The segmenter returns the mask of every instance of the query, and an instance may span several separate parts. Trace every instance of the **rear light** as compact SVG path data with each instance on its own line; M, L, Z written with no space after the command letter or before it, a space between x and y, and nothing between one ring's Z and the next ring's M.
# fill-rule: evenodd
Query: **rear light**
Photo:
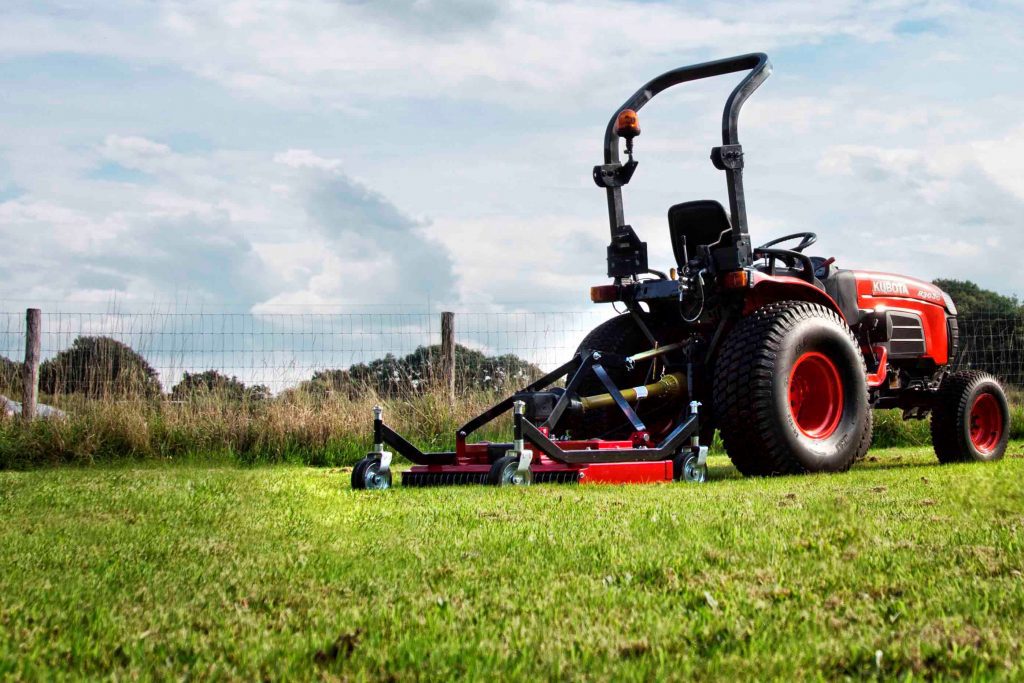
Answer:
M605 303L619 301L619 285L611 285L595 286L590 288L590 296L593 303Z
M739 289L746 288L749 283L749 272L746 270L727 272L722 279L722 287L729 289Z

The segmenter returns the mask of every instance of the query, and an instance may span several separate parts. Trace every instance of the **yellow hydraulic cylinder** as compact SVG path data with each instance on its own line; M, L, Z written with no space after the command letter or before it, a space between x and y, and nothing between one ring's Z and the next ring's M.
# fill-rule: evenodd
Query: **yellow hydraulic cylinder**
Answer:
M627 403L633 404L644 398L651 397L665 397L682 395L686 390L686 378L685 373L678 372L666 375L658 382L634 388L626 389L621 392ZM587 397L581 397L580 402L584 411L614 406L615 402L611 394L606 393Z

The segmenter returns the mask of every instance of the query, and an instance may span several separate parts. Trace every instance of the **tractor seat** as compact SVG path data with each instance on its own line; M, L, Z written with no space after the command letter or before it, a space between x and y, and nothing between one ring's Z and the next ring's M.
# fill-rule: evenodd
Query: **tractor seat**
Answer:
M720 241L722 234L726 232L725 240L721 246L728 246L732 241L730 221L724 208L717 200L697 200L673 205L668 211L668 219L671 242L677 265L681 268L686 265L686 255L693 259L699 247L712 245Z

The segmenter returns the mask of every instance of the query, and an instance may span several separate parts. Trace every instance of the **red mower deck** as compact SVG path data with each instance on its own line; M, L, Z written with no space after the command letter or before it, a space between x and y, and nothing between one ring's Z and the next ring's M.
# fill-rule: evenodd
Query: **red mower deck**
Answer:
M568 465L542 455L531 463L533 483L604 483L608 484L668 482L673 480L673 460L639 462L597 463ZM421 486L475 484L488 484L496 451L503 456L514 449L514 443L498 443L483 442L466 446L463 457L457 456L455 465L416 465L402 473L402 486ZM632 448L632 442L626 441L589 440L556 442L560 448L568 450L619 450Z

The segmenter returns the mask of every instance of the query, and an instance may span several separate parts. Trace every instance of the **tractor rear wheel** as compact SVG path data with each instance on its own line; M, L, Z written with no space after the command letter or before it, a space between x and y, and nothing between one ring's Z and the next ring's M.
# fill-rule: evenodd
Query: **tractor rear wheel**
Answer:
M934 450L941 463L1000 460L1005 452L1009 436L1010 416L1008 401L1001 383L993 376L984 372L971 370L952 373L943 377L931 416L931 432Z
M578 346L577 353L585 349L627 356L651 349L652 345L631 315L624 314L606 321L591 331ZM629 439L633 432L633 427L617 407L588 412L570 428L573 438ZM652 399L649 403L641 402L635 410L656 442L664 437L688 411L689 398L679 397L671 400ZM652 360L638 362L631 371L620 368L605 367L609 376L618 388L627 389L659 380L651 375ZM606 393L606 388L594 374L590 373L581 380L576 392L582 396L587 396ZM700 442L709 446L714 435L714 427L706 417L709 411L701 414Z
M767 304L740 321L725 340L715 365L714 388L715 414L726 451L739 471L748 476L844 471L867 452L871 436L865 362L848 326L835 312L820 305L801 301L787 301Z
M627 356L647 350L652 346L630 314L623 314L606 321L590 331L577 347L577 354L584 349ZM590 411L580 419L577 429L573 431L573 438L627 439L632 434L633 428L617 407ZM645 383L651 362L641 362L628 371L623 368L606 367L609 377L621 389L634 387ZM594 373L589 373L581 381L577 388L578 395L587 396L606 393L606 389ZM642 420L646 416L638 411Z

